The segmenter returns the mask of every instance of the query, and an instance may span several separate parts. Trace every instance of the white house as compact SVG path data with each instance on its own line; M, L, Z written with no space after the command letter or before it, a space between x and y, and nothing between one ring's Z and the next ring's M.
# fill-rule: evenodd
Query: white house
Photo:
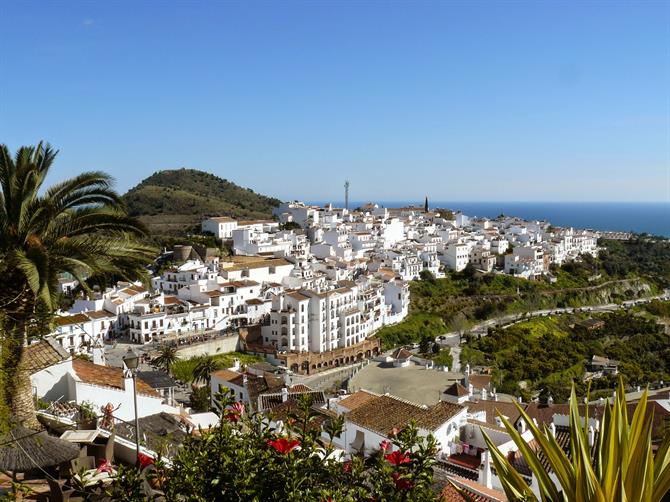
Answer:
M209 232L219 239L228 240L232 238L233 231L237 228L238 223L235 219L228 217L211 217L202 221L201 227L203 232Z

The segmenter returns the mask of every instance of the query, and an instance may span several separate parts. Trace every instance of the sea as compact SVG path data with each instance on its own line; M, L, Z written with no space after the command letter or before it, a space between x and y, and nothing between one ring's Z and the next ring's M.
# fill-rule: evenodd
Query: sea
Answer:
M469 216L494 218L501 214L518 217L528 220L545 220L556 226L605 231L619 231L650 234L670 238L670 201L666 202L497 202L435 201L429 199L429 207L434 208L445 208L454 211L460 211ZM424 206L424 199L414 201L373 201L380 206L389 207ZM355 208L369 202L350 202L348 207ZM344 201L332 201L334 206L343 207ZM325 201L314 201L309 204L326 205Z

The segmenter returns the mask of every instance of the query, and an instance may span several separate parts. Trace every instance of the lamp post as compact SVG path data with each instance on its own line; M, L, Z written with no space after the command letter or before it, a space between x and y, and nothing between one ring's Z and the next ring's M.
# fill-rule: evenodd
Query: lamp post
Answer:
M127 352L123 359L124 364L131 375L133 382L134 407L135 427L136 458L136 465L139 465L140 445L140 436L138 416L137 394L136 377L136 373L139 363L139 356L129 347Z

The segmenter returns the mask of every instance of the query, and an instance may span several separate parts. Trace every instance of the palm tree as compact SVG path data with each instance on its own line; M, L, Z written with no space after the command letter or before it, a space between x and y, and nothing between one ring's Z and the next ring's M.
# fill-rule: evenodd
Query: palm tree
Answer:
M163 369L169 373L173 365L178 359L177 355L177 351L175 347L170 345L164 345L161 349L159 356L154 359L154 363L159 367Z
M654 456L651 441L652 415L647 416L647 392L645 391L629 422L623 384L621 380L613 403L606 402L594 453L588 443L588 408L581 418L575 390L573 386L570 402L570 443L569 454L564 451L547 427L541 432L521 407L517 405L523 419L528 426L538 446L538 452L533 450L509 421L501 415L505 427L529 465L538 483L542 501L567 501L578 500L586 502L623 501L660 502L670 491L670 437L666 436ZM498 474L507 496L511 500L539 500L528 485L486 434L486 441ZM542 456L558 480L559 486L555 485L541 460Z
M36 146L23 146L12 157L6 145L0 144L0 275L0 412L0 423L7 424L10 418L27 426L37 426L28 371L20 371L24 346L28 340L49 333L49 322L56 307L59 274L69 273L87 290L87 281L100 283L120 279L134 280L143 276L145 266L155 254L154 249L140 241L147 234L141 223L127 214L120 198L112 187L113 179L103 172L86 172L46 188L44 182L58 152L48 144L40 143Z
M217 359L206 354L205 356L199 357L193 371L193 377L195 382L200 381L204 381L207 385L208 388L211 383L211 374L216 371L222 368L222 363Z

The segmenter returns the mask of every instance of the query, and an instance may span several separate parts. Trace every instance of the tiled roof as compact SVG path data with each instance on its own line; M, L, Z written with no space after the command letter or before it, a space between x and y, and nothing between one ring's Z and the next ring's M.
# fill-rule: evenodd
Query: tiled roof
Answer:
M396 349L391 355L392 358L397 359L407 359L411 358L412 354L407 350L406 349L401 347L401 348Z
M297 403L303 398L307 396L311 398L313 406L317 405L318 406L325 404L326 398L323 391L314 390L310 390L304 391L289 391L287 398L287 401L293 401ZM259 406L259 411L273 410L278 406L284 403L282 393L280 392L275 392L271 393L265 393L258 396Z
M237 377L241 375L239 372L227 369L222 369L216 371L212 373L212 376L217 376L215 377L220 378L226 381L231 381L237 378Z
M94 364L90 362L75 358L72 361L73 368L77 376L82 382L105 387L110 387L123 390L124 386L123 369ZM137 392L139 393L154 397L159 397L159 394L148 384L139 378L136 378Z
M455 382L443 392L446 394L452 396L461 397L466 396L469 394L468 390L459 383Z
M89 321L89 319L86 315L82 313L77 314L62 316L56 316L54 319L54 323L59 326L74 324L79 324L84 323Z
M89 311L85 312L85 315L92 319L104 319L109 318L116 317L116 315L112 313L105 310L101 310L99 311Z
M506 496L503 492L489 488L472 480L462 478L452 479L463 490L472 502L507 502L508 500ZM448 484L441 493L443 502L465 502L466 500L453 485Z
M379 395L363 390L359 390L347 397L338 402L339 405L351 411L365 404L371 400L376 398Z
M468 408L471 413L482 411L486 412L486 422L491 425L496 425L497 412L508 418L512 424L516 423L520 415L515 403L510 402L483 400L475 402L469 402L464 403ZM521 404L522 410L527 406L522 404Z
M60 362L70 357L60 346L57 342L52 339L48 338L39 341L24 348L24 356L21 363L21 369L30 373L28 374L33 374Z
M383 395L371 400L346 414L347 420L388 437L393 428L401 429L405 427L413 420L421 427L430 430L435 430L464 408L459 405L445 402L441 402L431 407L423 407L391 396Z
M469 375L468 379L468 383L473 385L474 389L481 389L490 387L491 379L491 375Z

